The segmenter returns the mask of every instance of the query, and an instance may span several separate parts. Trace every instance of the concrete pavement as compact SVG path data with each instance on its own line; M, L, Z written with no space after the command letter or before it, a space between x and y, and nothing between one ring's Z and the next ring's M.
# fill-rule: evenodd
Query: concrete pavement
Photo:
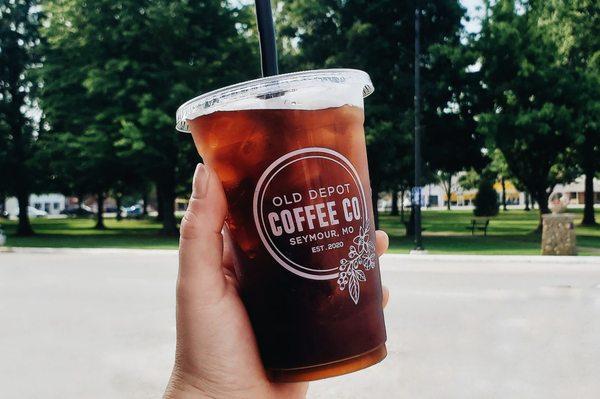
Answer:
M311 384L309 398L408 398L412 399L467 398L560 398L597 399L600 394L600 258L405 256L390 255L384 258L382 266L384 282L390 287L391 297L386 313L389 356L382 364L360 372ZM143 398L160 397L169 375L174 353L174 290L177 262L175 251L65 250L0 253L0 398Z

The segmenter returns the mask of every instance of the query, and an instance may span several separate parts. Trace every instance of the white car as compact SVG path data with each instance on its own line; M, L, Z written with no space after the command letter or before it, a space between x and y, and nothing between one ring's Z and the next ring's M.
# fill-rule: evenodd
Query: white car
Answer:
M46 211L38 209L32 206L28 206L28 216L32 218L42 217L46 217L49 215ZM17 219L20 211L19 208L13 208L13 209L9 214L10 219Z
M49 214L46 211L37 209L35 207L29 206L28 207L28 216L31 217L45 217ZM19 211L19 209L16 210L16 214L18 217Z

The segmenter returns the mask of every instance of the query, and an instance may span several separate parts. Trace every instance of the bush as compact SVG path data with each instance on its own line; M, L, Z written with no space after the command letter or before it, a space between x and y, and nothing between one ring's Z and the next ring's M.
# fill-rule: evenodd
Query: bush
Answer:
M477 194L474 200L475 206L474 212L475 216L489 217L498 215L499 207L498 196L493 187L494 179L487 176L483 175L480 180Z

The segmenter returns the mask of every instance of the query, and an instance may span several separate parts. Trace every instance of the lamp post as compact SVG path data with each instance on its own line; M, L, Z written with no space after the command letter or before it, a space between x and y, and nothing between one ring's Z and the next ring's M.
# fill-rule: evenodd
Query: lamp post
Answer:
M420 13L419 0L417 0L415 10L415 45L414 68L414 88L415 92L414 99L414 162L414 190L413 194L414 224L414 242L415 244L414 251L423 251L421 221L421 201L422 197L421 192L421 137L420 108L421 103L420 80Z

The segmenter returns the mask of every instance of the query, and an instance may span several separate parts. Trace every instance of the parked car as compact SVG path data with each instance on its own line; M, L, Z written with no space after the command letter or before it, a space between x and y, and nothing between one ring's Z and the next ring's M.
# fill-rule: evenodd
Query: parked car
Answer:
M28 206L28 216L31 217L45 217L49 214L46 211L38 209L34 207L30 206ZM18 210L17 213L18 215Z
M82 207L76 206L63 209L60 213L64 215L78 217L85 217L92 216L94 213L91 208L85 205L80 206Z
M143 209L141 205L137 204L126 208L126 216L129 218L139 218L143 216Z

